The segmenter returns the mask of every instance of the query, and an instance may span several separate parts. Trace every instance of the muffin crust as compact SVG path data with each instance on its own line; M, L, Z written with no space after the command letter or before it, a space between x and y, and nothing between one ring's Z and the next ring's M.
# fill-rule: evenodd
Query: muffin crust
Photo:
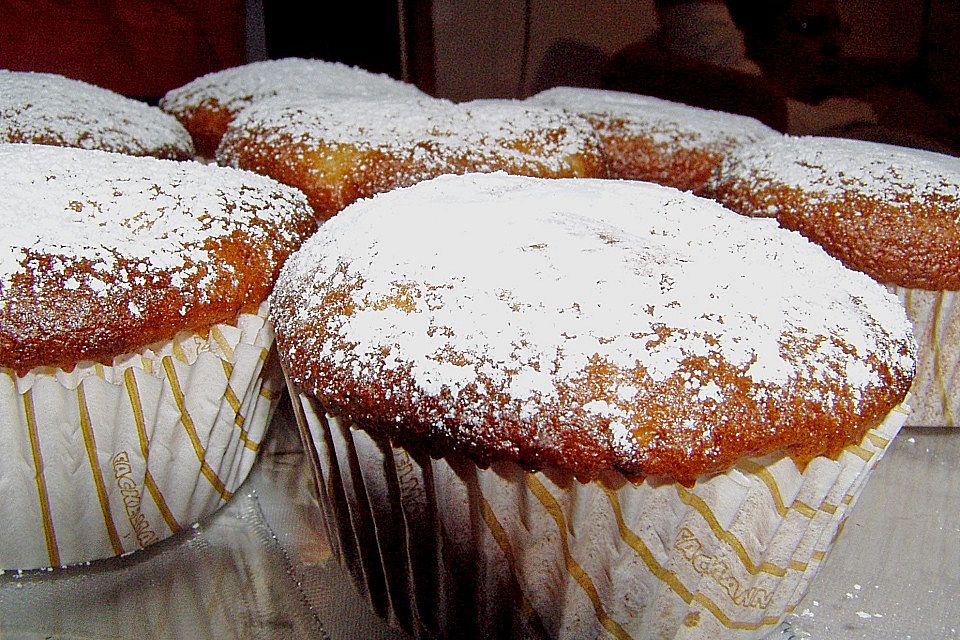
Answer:
M852 268L867 273L882 283L929 290L959 290L960 282L960 159L932 152L854 140L808 137L782 137L744 146L726 158L708 184L706 192L731 209L752 216L775 217L783 227L800 232Z
M286 263L271 301L280 352L292 381L335 414L437 455L460 450L482 464L505 458L530 468L561 467L589 479L611 468L631 478L651 477L693 482L698 476L725 469L743 457L786 451L801 462L820 454L832 455L879 423L905 395L912 379L914 346L907 319L896 299L867 277L848 270L811 243L770 223L740 218L712 202L653 184L588 180L551 180L475 174L440 178L354 204L327 224Z
M750 117L704 109L651 97L615 91L569 87L554 87L527 99L531 103L559 107L588 118L600 137L611 177L616 178L650 181L684 190L699 191L722 159L736 146L778 134L775 130Z
M377 74L341 63L298 58L260 61L207 74L168 92L160 101L160 108L177 118L192 135L199 155L212 159L225 131L235 116L246 107L277 96L302 99L307 96L316 101L348 96L378 98L403 96L410 97L425 95L413 85L401 82L383 74Z
M6 249L0 262L0 297L5 302L0 324L0 365L21 373L40 365L70 368L81 359L109 362L112 358L186 330L196 330L236 316L243 308L261 303L269 293L283 260L314 228L312 213L302 194L261 176L203 164L130 157L112 153L32 145L0 145L0 172L5 186L0 196L0 227Z
M305 191L319 219L327 219L355 200L441 175L502 170L512 174L546 177L606 177L606 170L597 137L586 120L555 109L506 100L487 100L458 104L440 100L388 100L350 99L303 103L278 98L247 109L230 126L216 155L219 163L259 172Z
M150 156L184 161L194 156L194 148L189 134L176 119L157 108L97 86L55 74L0 70L0 142L40 144L102 150L138 156Z

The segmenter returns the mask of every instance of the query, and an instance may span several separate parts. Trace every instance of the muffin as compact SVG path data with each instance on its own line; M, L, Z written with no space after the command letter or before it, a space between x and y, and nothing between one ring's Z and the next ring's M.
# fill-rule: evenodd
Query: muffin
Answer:
M855 140L814 137L780 137L745 145L724 159L705 191L728 207L746 215L776 218L783 227L801 232L851 268L866 273L898 295L906 307L919 345L917 372L912 394L910 426L956 426L960 417L960 307L956 301L960 277L960 159L933 152Z
M872 469L906 417L903 401L912 378L914 348L909 323L897 299L865 275L847 269L816 246L770 222L748 220L694 195L643 182L474 175L446 176L357 202L323 225L285 264L270 300L278 346L307 450L315 456L317 483L335 553L374 608L394 624L425 637L595 638L604 635L661 638L761 637L798 603Z
M4 309L0 326L0 481L5 498L0 505L0 568L58 567L131 552L159 541L214 511L231 497L248 472L282 387L265 301L283 261L315 227L312 214L303 194L258 175L196 163L140 158L106 152L36 145L0 144L0 223L5 248L0 265L0 293Z
M180 160L192 158L195 154L190 136L177 120L156 107L123 96L107 89L54 74L0 70L0 142L41 144L103 150L132 155Z
M759 121L750 117L705 109L652 97L607 90L567 87L554 87L527 99L531 103L563 108L588 118L600 137L611 178L643 180L696 192L702 187L720 160L738 145L779 134Z
M299 102L278 98L245 109L230 125L217 152L218 163L259 172L305 191L319 219L327 219L355 200L445 174L503 171L513 174L546 177L600 177L606 175L599 142L587 121L559 110L508 100L485 100L459 104L437 99L401 100L352 99Z
M188 129L200 156L212 158L228 125L241 109L271 97L280 96L299 98L307 96L320 101L338 97L368 97L374 99L390 97L413 97L426 95L413 85L396 80L384 74L376 74L340 63L309 59L286 58L260 61L207 74L168 92L159 102L159 107L176 118Z

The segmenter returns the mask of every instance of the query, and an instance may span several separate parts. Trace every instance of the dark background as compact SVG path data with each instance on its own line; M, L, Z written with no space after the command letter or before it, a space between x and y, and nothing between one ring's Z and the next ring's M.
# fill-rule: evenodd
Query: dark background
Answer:
M308 3L271 0L117 0L52 1L0 0L0 68L60 73L153 102L168 91L206 73L260 59L299 56L344 62L413 82L428 93L456 100L484 97L524 97L556 83L624 89L713 108L746 113L775 124L781 116L775 97L751 80L680 64L675 60L628 59L622 54L646 33L651 14L655 15L653 0L599 0L589 3L570 0L363 0L334 3ZM885 89L871 93L886 130L918 135L947 149L960 148L960 76L956 35L960 28L960 0L839 0L857 20L872 20L871 8L889 9L877 24L851 24L860 34L858 53L868 57ZM882 69L896 69L896 77Z

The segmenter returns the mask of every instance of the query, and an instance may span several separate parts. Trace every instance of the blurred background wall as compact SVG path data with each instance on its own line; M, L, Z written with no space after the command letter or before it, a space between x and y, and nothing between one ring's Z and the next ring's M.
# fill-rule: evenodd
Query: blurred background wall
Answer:
M556 84L600 86L603 66L625 48L651 38L659 26L654 0L427 0L356 0L350 3L298 3L273 0L0 0L0 68L57 72L150 101L204 73L258 59L297 56L337 60L408 79L434 95L460 101L484 97L522 97ZM913 94L878 95L877 102L883 117L898 127L922 120L935 120L941 134L957 140L960 120L960 2L956 0L837 0L849 33L843 53L861 59L899 65ZM647 86L640 82L634 90L642 93ZM920 113L932 104L933 112Z

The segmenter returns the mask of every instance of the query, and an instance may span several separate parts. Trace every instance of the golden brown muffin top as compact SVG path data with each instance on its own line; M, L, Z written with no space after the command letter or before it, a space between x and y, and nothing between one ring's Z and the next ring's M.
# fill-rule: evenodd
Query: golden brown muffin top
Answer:
M527 99L530 103L554 106L586 117L595 128L602 143L610 177L623 179L644 180L699 193L716 166L729 151L738 145L776 134L774 130L750 117L694 107L653 97L608 90L568 87L554 87Z
M233 319L242 308L264 301L284 260L314 228L312 212L301 193L258 175L220 167L61 147L7 144L0 147L0 292L4 307L0 322L0 366L22 372L41 365L70 368L80 360L111 361L113 357L173 336L180 330L199 330L220 321Z
M217 152L218 163L261 172L306 191L318 216L326 219L356 199L448 173L505 171L513 174L546 177L607 177L599 141L588 121L559 109L510 100L481 100L457 104L442 99L368 99L346 98L304 102L284 97L264 101L243 110L230 125Z
M546 180L497 174L446 176L356 203L325 224L284 266L270 301L280 353L294 383L335 413L404 442L420 443L436 455L461 450L481 462L507 458L531 468L560 466L589 479L611 468L630 477L663 477L690 483L699 475L725 469L742 457L784 451L802 460L837 452L878 424L905 395L912 379L915 347L907 318L897 299L868 277L848 269L797 234L784 231L773 222L742 218L705 199L648 183L581 179Z
M373 98L426 96L416 86L393 79L389 75L375 73L341 63L299 58L259 61L206 74L182 86L171 90L159 101L160 108L176 117L195 135L200 131L204 148L199 149L203 154L212 157L220 138L235 115L248 106L276 96L302 99L308 96L317 102L339 97L369 97Z
M960 159L933 152L864 141L818 137L779 136L744 146L727 156L709 182L705 192L730 208L750 216L774 217L786 228L795 230L819 244L851 268L863 271L882 283L932 290L960 290Z
M141 156L152 156L170 159L188 159L194 157L194 148L189 134L175 118L148 104L128 98L104 88L54 74L0 70L0 142L44 144L102 150Z
M603 136L631 136L647 138L669 152L692 149L726 150L736 145L778 135L776 131L751 117L701 108L648 96L609 90L573 87L554 87L528 98L527 102L562 108L589 118Z

